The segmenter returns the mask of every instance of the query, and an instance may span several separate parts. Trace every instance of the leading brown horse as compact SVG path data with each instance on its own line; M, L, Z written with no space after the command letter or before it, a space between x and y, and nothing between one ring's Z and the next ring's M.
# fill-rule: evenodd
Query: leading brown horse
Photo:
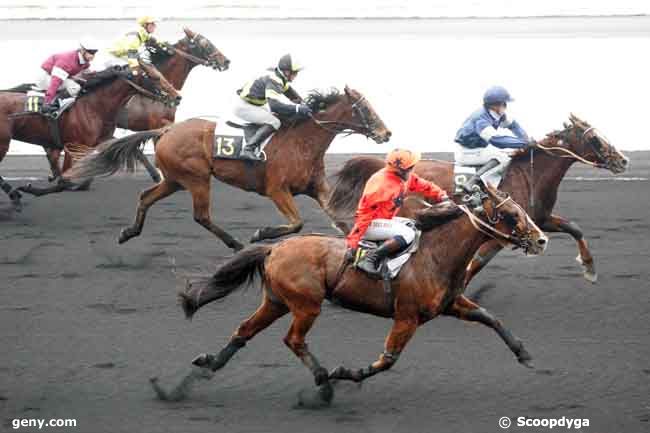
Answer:
M577 161L598 168L605 168L616 174L624 172L629 160L620 152L596 129L572 114L564 129L550 133L533 148L520 151L513 159L504 176L499 188L508 193L526 210L540 227L547 232L561 232L570 234L577 243L579 254L577 259L583 267L585 279L595 283L597 277L593 259L581 230L576 223L552 213L557 197L559 185L569 168ZM349 226L345 221L353 214L368 177L384 166L384 161L374 157L358 157L349 160L336 176L336 180L328 206L340 229L346 233ZM438 184L452 195L454 187L452 162L436 160L423 160L414 168L417 174ZM479 249L468 270L466 284L503 248L495 241L489 241Z
M155 154L157 165L165 177L162 181L141 194L134 225L121 231L119 242L123 243L141 233L147 211L152 204L181 189L187 189L192 196L195 221L221 239L229 247L237 251L244 246L212 221L210 214L210 194L212 177L239 188L269 197L280 211L289 221L288 225L261 228L253 235L252 242L275 238L301 231L303 222L293 197L302 194L312 197L324 208L329 196L329 187L325 178L324 154L335 137L344 130L365 135L379 143L388 141L391 134L364 96L347 86L342 94L334 89L327 93L312 92L305 100L316 114L312 118L281 128L272 138L264 150L267 156L266 162L255 162L240 160L212 159L216 122L200 119L191 119L162 129L138 133L103 144L98 151L82 159L71 169L70 178L81 178L111 174L126 165L132 169L135 165L140 145L149 139L157 139Z
M183 29L185 36L166 50L152 53L152 62L174 88L181 90L194 67L198 65L206 66L223 72L229 68L230 61L208 38L185 27ZM117 118L117 127L134 131L153 130L174 123L177 106L163 103L140 94L131 96L126 105L121 108ZM160 181L157 171L147 164L148 160L142 156L141 161L145 166L156 182ZM63 172L67 171L72 165L72 157L66 152L63 168Z
M113 136L118 109L134 94L142 92L153 98L168 100L168 96L176 97L178 95L164 95L138 68L135 72L127 68L115 67L97 73L89 79L83 87L84 91L70 109L64 112L59 119L60 139L64 149L92 147ZM58 180L57 184L49 188L40 189L29 186L20 188L21 190L38 195L61 191L68 187L68 183L62 180L58 160L62 148L58 145L48 120L44 116L34 113L24 113L27 95L22 93L0 92L0 162L9 150L10 141L14 139L44 147L54 177ZM20 207L20 193L15 190L0 177L0 186L11 198L16 208ZM155 93L144 89L143 85L154 88Z
M490 237L503 244L518 247L527 254L541 254L546 247L547 237L509 196L487 186L481 196L484 210L476 215L465 206L462 213L456 205L432 208L417 214L416 225L423 231L417 251L392 282L390 291L385 290L382 283L347 265L345 239L316 235L294 237L272 245L255 246L239 253L218 269L212 277L192 281L181 296L184 311L189 318L201 307L215 300L223 298L252 280L256 273L261 277L263 289L262 303L255 313L239 326L220 353L199 355L192 363L209 372L221 369L235 353L257 334L290 311L293 318L284 342L312 373L319 389L317 402L328 405L334 395L330 380L348 380L360 382L393 366L418 327L442 314L481 323L495 330L522 364L529 366L532 358L521 342L491 314L464 296L463 280L466 268L478 248ZM328 372L307 347L305 338L320 313L324 298L355 311L393 319L393 325L379 359L367 367L356 370L340 367ZM155 379L151 381L160 399L181 400L198 374L194 370L172 392L166 392Z

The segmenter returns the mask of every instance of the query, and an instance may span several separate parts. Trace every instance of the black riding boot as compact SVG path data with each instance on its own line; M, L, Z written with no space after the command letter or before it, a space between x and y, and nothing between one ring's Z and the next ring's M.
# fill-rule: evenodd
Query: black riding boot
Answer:
M483 175L497 166L501 163L496 159L490 159L485 165L478 169L476 173L462 186L462 189L469 194L471 194L474 192L472 188L479 179Z
M381 273L379 268L384 258L385 258L398 253L405 247L405 243L403 239L393 238L386 241L379 247L366 253L366 256L361 260L357 266L359 268L372 276L381 277Z
M255 160L259 160L259 148L264 141L271 135L275 132L275 128L271 125L265 124L260 127L246 144L242 147L241 154L242 157Z

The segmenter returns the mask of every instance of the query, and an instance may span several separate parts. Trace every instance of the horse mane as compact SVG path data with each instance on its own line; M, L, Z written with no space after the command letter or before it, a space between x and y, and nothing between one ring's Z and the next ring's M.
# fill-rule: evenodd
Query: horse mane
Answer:
M311 90L305 99L305 103L311 108L313 112L317 112L325 110L338 101L341 94L339 90L334 87L332 87L326 90Z
M93 92L98 89L112 83L118 78L119 74L111 68L97 72L89 76L89 77L83 85L82 88L82 92L79 96L81 97Z
M440 227L451 221L452 221L465 214L458 206L434 206L418 212L415 214L416 227L424 232L430 231L435 228Z
M34 83L25 83L14 87L7 89L0 90L0 92L5 93L3 92L12 93L26 93L31 90L34 85Z

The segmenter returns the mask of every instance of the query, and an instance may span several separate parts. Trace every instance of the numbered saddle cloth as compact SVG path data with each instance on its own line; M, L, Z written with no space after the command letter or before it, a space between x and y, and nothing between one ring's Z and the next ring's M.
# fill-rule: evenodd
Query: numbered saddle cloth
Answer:
M394 279L398 276L400 271L410 258L418 249L421 235L421 231L417 229L416 235L412 243L403 251L394 257L387 257L380 265L381 275L390 280ZM361 240L359 243L353 265L355 267L364 260L367 252L380 246L382 242L378 242L365 240Z
M261 125L241 122L229 121L218 121L214 133L213 158L226 159L243 159L241 153L242 148L255 133ZM265 140L260 147L260 153L263 153L263 149L270 140L272 136Z
M453 174L454 184L454 194L460 194L458 195L466 194L462 187L476 172L481 166L467 166L454 163L454 170ZM502 177L501 173L494 173L486 177L482 176L483 180L488 182L496 187L500 184Z

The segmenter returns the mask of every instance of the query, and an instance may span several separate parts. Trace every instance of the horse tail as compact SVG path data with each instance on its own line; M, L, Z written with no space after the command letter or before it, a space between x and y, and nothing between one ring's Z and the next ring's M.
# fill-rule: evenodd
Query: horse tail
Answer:
M179 294L179 300L187 319L191 319L198 309L211 302L225 297L240 287L249 285L253 282L255 275L259 276L264 286L266 281L265 268L265 261L273 247L269 245L262 245L248 248L238 253L224 264L212 276L194 278L187 281L185 291Z
M81 179L99 176L109 176L115 173L121 169L125 169L129 172L134 172L138 162L142 157L142 152L140 146L150 139L158 140L164 133L167 129L159 129L139 132L120 138L111 139L100 144L96 149L82 157L77 162L66 174L66 177L70 179Z
M350 218L355 212L367 181L377 171L384 167L385 163L379 158L367 156L360 156L348 160L344 165L334 176L334 185L327 205L329 211L339 219L343 219Z

